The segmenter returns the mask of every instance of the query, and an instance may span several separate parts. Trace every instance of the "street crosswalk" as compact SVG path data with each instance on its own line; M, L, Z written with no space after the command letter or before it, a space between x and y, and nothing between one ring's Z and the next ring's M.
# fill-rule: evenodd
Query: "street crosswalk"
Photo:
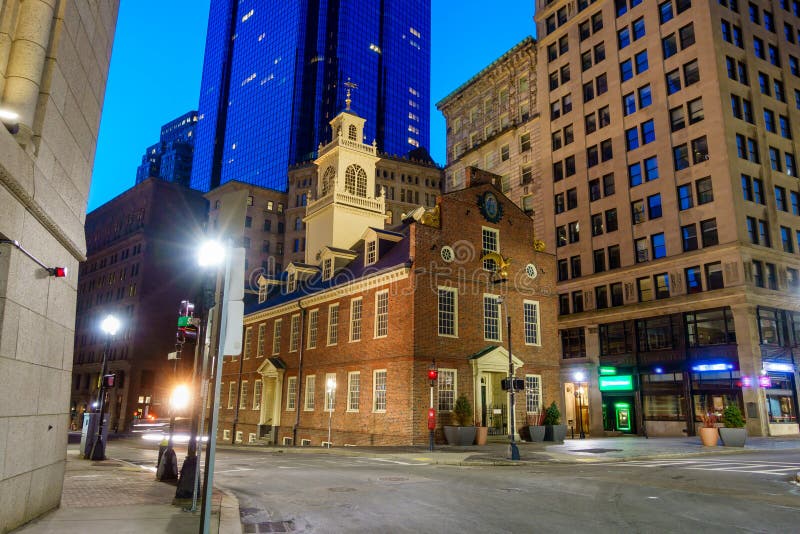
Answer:
M694 470L728 472L751 473L780 476L791 475L800 472L800 463L752 460L718 459L702 458L698 459L670 459L638 460L615 463L609 463L608 466L625 467L662 468L674 468Z

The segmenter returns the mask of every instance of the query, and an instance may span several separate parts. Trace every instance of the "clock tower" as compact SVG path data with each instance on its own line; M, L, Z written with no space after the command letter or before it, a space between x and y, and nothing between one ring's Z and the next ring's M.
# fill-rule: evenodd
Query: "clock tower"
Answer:
M319 253L325 247L348 249L352 247L369 227L383 229L385 220L385 200L383 191L376 195L376 164L378 160L376 143L366 144L363 138L365 120L350 110L350 99L348 93L347 108L330 121L333 137L327 145L319 147L319 155L315 162L318 170L317 188L313 200L308 203L304 220L306 224L306 247L305 264L319 264Z

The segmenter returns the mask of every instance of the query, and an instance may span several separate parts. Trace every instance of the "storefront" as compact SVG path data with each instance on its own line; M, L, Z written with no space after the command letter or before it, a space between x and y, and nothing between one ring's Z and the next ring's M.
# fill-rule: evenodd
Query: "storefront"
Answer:
M633 435L638 432L636 408L636 397L633 374L610 367L601 366L599 370L598 387L602 395L603 426L605 431L615 431Z
M797 434L800 430L797 418L797 404L795 378L795 366L789 363L764 361L762 374L759 378L759 385L764 388L769 427L769 434L773 436L780 435Z

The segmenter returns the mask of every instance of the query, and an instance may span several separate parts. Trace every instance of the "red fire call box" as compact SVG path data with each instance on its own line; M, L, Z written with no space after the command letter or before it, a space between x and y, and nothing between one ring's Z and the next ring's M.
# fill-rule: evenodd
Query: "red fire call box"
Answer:
M428 429L431 430L435 430L436 420L436 416L435 409L431 408L428 411Z

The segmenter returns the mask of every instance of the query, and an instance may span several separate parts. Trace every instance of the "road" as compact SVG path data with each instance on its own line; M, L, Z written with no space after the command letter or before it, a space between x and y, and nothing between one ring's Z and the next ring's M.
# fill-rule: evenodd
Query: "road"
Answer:
M505 467L468 467L433 465L421 459L395 460L368 456L345 456L332 451L275 452L271 449L218 450L215 483L237 494L245 532L285 531L315 533L418 532L570 532L586 528L608 532L800 532L800 486L792 482L800 467L798 453L776 451L667 460L566 464L544 463ZM136 443L109 443L109 456L153 465L156 453L152 445L141 449Z

